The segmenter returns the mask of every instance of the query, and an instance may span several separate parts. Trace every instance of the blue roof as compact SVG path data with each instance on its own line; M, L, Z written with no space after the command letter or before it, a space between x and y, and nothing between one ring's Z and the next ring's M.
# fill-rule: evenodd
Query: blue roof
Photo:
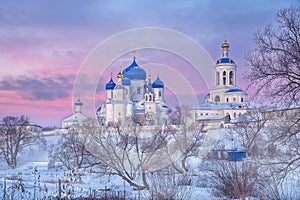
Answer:
M230 89L225 92L226 93L232 93L239 92L244 93L244 91L240 89L236 88L232 89Z
M145 80L146 78L146 74L145 70L138 66L134 59L131 65L124 70L123 72L123 76L129 78L131 80Z
M135 66L139 66L138 65L135 61L135 59L134 59L131 65L124 69L126 70L123 71L123 75L124 74L135 67Z
M113 90L116 85L112 79L111 77L111 79L106 85L106 90Z
M234 61L232 59L228 58L222 58L218 60L217 63L218 64L232 63L234 63Z
M164 83L160 80L159 75L156 80L153 82L152 87L153 88L164 88Z
M83 105L83 104L80 100L79 98L75 103L75 105Z
M122 85L126 86L130 86L131 84L131 82L129 78L125 77L123 78L122 79Z

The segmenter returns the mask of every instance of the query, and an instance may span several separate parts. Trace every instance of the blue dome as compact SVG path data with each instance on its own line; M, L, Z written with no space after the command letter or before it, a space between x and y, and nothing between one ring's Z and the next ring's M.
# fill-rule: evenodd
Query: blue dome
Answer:
M83 104L80 100L79 98L75 103L75 105L77 105L82 106Z
M123 75L127 72L132 69L136 66L138 66L136 62L135 61L135 57L131 65L124 69L126 70L123 71Z
M111 79L106 85L106 90L113 90L116 85L112 79L111 77Z
M131 80L145 80L146 78L146 74L145 70L138 66L134 59L131 65L124 70L123 75L125 77L129 78Z
M235 92L240 93L244 93L244 91L240 89L236 88L232 89L230 89L225 92L228 93L237 93Z
M235 63L232 59L225 57L227 58L222 58L217 61L217 64L234 64Z
M158 76L157 79L153 82L152 87L153 88L164 88L164 84L160 79Z
M122 85L126 86L130 86L131 84L131 82L129 78L125 77L123 78L122 79Z

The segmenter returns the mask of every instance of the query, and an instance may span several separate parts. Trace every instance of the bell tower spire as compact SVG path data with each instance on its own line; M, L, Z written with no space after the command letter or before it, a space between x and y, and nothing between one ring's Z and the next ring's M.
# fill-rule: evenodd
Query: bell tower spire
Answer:
M227 58L229 55L229 48L230 46L227 42L227 40L225 40L221 47L222 47L222 51L223 53L222 57L225 58Z

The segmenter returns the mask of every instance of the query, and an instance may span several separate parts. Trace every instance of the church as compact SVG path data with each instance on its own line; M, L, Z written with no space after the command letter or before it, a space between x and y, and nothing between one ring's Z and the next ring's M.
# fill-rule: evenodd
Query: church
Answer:
M237 67L235 63L229 56L229 50L230 46L225 39L225 42L221 45L222 51L222 56L216 63L214 67L215 75L214 79L215 85L209 91L205 98L205 103L201 105L197 108L192 110L195 120L200 123L208 126L211 128L219 128L234 119L247 112L249 109L247 101L247 93L237 86L236 81L236 69Z
M133 122L144 126L163 125L170 124L169 113L169 108L165 100L164 91L165 87L164 83L158 75L152 83L151 74L146 72L142 67L138 65L134 56L132 63L126 68L118 73L115 82L112 74L109 81L104 85L106 96L104 103L97 109L96 116L101 126L126 126ZM215 85L209 91L205 98L205 103L200 105L196 108L190 110L194 121L206 126L207 129L223 127L230 124L231 121L236 119L241 115L249 111L249 104L247 101L247 93L237 86L236 81L236 64L229 56L229 51L230 45L225 41L222 45L222 57L218 59L214 67L214 79ZM79 100L75 104L75 113L63 120L62 125L63 128L68 128L75 124L81 123L89 117L82 114L82 107L83 103Z
M161 125L169 123L168 113L169 109L164 97L164 82L157 76L156 80L152 83L150 72L148 75L143 68L138 65L135 57L134 56L132 63L126 68L117 74L117 79L115 82L112 76L105 86L106 96L104 104L97 109L97 118L102 126L112 126L116 125L121 126L125 126L132 122L147 126L152 125Z

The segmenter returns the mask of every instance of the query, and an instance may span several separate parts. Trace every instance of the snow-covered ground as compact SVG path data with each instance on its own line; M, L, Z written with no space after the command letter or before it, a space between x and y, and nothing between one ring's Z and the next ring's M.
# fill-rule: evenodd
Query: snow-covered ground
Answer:
M70 198L68 199L79 197L122 197L126 196L126 199L149 199L150 195L149 191L134 191L131 186L117 175L112 175L108 172L104 173L97 173L96 170L90 169L75 171L60 168L58 169L48 169L48 153L47 148L51 145L56 143L61 136L45 136L48 145L42 148L38 147L31 147L18 156L18 164L16 169L10 169L2 159L0 165L0 199L56 199L58 196ZM198 186L184 186L185 188L180 192L185 192L186 199L213 199L210 189ZM192 158L188 160L189 166L196 171L199 160ZM196 183L199 179L194 177Z

